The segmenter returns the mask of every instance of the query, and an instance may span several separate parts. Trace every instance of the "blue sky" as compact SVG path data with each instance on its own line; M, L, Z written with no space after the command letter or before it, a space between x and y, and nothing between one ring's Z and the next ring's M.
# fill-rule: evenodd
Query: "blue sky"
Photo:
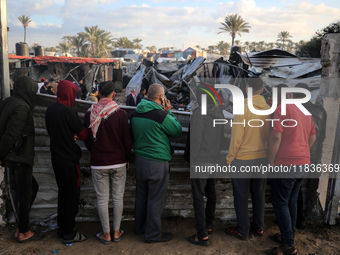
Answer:
M199 45L206 48L210 45L215 45L220 41L232 42L230 36L226 33L218 34L220 25L226 15L236 13L242 16L249 24L251 28L249 33L243 33L241 37L237 36L236 40L247 41L258 41L275 42L279 31L289 31L293 41L308 40L314 35L316 30L320 29L335 21L340 20L340 1L336 0L317 1L313 0L279 0L275 1L253 0L224 1L206 0L191 1L187 0L175 0L171 1L161 0L135 1L108 0L7 0L7 7L8 25L11 29L9 33L9 48L11 53L15 48L15 43L23 40L23 28L16 17L24 14L30 17L33 21L27 29L27 44L37 43L45 47L58 45L64 35L74 35L83 31L85 26L97 25L102 29L109 31L116 38L127 36L130 40L141 37L143 46L150 46L154 45L158 48L169 46L181 49L191 46Z

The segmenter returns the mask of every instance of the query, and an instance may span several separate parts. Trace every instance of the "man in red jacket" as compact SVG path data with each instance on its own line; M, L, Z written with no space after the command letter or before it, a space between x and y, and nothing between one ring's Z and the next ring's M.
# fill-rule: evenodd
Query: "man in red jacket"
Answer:
M99 83L99 93L100 99L98 103L93 105L86 114L84 122L85 126L89 128L90 134L89 138L85 143L88 149L91 153L91 166L93 182L97 197L97 206L100 219L102 226L102 231L96 235L97 239L104 244L109 244L111 241L109 215L108 207L110 192L110 179L111 181L111 190L113 205L113 241L117 242L120 241L124 231L120 229L121 220L123 209L123 199L125 188L126 174L131 156L132 140L126 112L118 107L117 103L111 99L115 97L114 87L114 83L110 81Z
M52 164L58 187L58 225L59 227L58 236L62 238L65 244L84 241L87 239L86 235L78 233L75 228L76 223L75 218L78 212L78 208L80 193L80 167L79 162L82 153L81 149L76 143L75 139L86 140L88 136L88 131L80 120L76 111L70 107L74 104L78 91L78 87L70 81L63 80L58 85L57 102L51 105L47 108L45 120L48 133L50 137L50 147L52 159Z

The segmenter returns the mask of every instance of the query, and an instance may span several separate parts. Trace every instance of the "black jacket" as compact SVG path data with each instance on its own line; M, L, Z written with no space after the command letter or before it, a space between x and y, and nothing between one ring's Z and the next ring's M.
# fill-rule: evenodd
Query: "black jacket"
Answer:
M316 140L313 145L310 149L311 163L314 164L319 164L321 161L323 142L325 138L327 114L324 108L320 105L314 104L310 102L310 101L302 105L312 114L312 116L316 131Z
M132 94L129 94L126 99L126 105L129 106L136 106L136 104Z
M144 95L140 93L137 95L136 104L137 105L138 105L144 97Z
M26 164L33 166L34 156L35 133L34 124L32 113L34 99L39 86L29 77L20 77L14 84L13 95L0 103L0 160L11 161Z

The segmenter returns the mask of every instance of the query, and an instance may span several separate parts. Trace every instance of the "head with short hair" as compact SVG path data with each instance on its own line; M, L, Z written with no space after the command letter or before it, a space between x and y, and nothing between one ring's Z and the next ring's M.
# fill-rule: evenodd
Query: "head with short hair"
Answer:
M146 94L146 88L142 87L140 91L141 94L144 95Z
M299 83L294 86L298 88L303 88L307 90L308 90L308 85L304 83ZM307 96L303 93L295 93L293 94L294 98L304 98Z
M155 100L159 99L159 97L164 95L164 87L162 85L158 84L153 84L151 85L150 86L148 92L148 98L153 99L151 100Z
M98 90L101 97L107 97L114 92L115 88L115 86L113 82L111 81L104 81L106 82L101 82L99 85Z
M277 98L278 100L278 104L276 105L280 105L281 103L282 96L281 98L282 92L282 88L287 88L288 86L288 85L281 83L282 84L278 84L278 85L274 87L277 88L277 92L278 96ZM286 98L290 98L290 94L288 92L288 96L287 94Z
M258 95L262 93L263 91L264 86L263 83L262 79L258 77L252 77L247 79L247 86L252 88L253 90L253 95Z

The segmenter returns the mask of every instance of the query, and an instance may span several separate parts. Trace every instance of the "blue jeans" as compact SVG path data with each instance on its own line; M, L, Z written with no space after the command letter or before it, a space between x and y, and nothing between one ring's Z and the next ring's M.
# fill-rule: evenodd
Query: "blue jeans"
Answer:
M297 203L299 190L303 179L298 179L290 178L288 179L271 179L272 202L274 209L276 217L277 223L281 232L282 246L287 247L294 247L294 241L295 229L297 217Z

